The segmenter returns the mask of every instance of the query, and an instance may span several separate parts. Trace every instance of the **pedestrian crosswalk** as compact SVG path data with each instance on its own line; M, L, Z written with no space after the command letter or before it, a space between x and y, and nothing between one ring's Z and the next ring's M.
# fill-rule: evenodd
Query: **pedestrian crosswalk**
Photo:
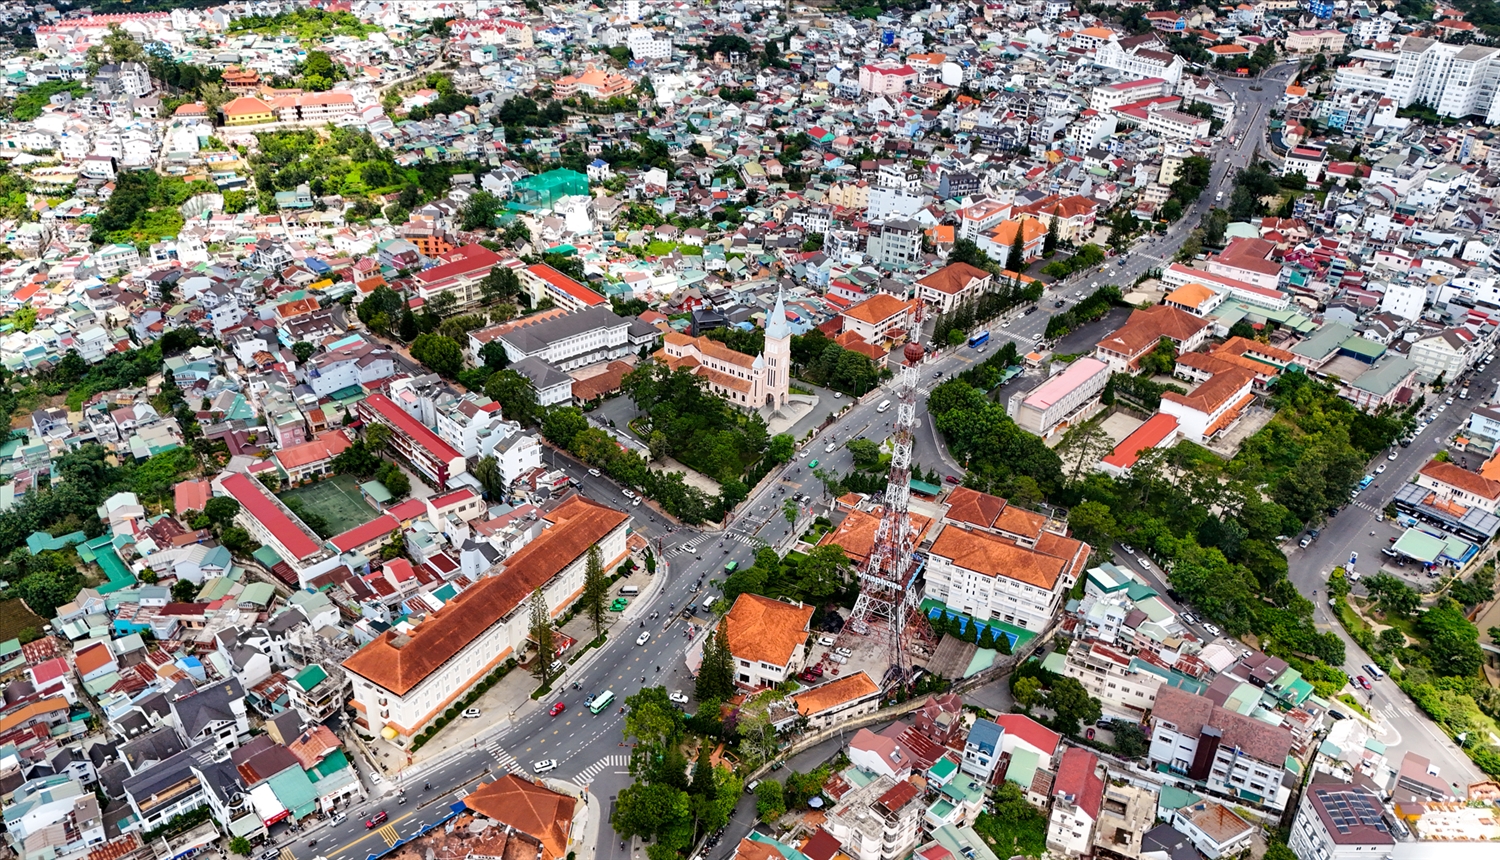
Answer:
M1380 507L1362 500L1357 500L1352 502L1352 506L1373 513L1378 513L1384 509Z
M732 530L718 537L705 536L701 542L690 544L683 544L668 550L664 554L668 559L690 554L701 556L710 545L716 548L721 539L748 546L758 546L759 540L753 536Z
M609 768L623 768L629 765L630 758L629 754L611 754L603 758L580 773L573 781L577 785L587 787L603 771Z
M492 741L485 745L486 748L494 758L501 769L510 772L521 770L518 758L503 750L496 741Z
M386 824L377 830L377 834L383 839L388 846L394 846L401 838L393 824Z
M1379 709L1383 713L1390 718L1394 718L1400 716L1409 718L1415 716L1414 712L1409 708L1404 705L1392 702L1385 705Z

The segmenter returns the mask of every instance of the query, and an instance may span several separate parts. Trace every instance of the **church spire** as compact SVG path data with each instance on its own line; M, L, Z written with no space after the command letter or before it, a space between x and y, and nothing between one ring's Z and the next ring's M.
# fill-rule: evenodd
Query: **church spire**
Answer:
M786 313L781 290L778 289L776 301L770 315L767 319L765 329L765 336L767 340L778 339L785 339L790 337L790 331L786 321Z

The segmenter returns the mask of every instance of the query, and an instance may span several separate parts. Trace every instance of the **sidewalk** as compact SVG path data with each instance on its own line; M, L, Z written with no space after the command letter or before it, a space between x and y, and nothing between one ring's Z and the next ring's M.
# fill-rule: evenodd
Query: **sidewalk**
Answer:
M593 860L596 855L604 818L603 805L595 795L586 788L581 788L573 782L557 779L542 779L544 786L560 793L565 794L581 801L580 807L575 808L573 823L574 838L570 840L570 856L574 856L574 860Z

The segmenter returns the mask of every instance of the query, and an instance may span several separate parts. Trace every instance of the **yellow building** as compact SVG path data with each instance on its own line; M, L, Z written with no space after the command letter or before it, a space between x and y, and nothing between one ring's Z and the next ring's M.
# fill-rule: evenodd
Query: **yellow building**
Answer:
M276 120L275 113L270 105L258 98L245 96L235 99L227 104L222 109L226 126L238 126L271 123Z

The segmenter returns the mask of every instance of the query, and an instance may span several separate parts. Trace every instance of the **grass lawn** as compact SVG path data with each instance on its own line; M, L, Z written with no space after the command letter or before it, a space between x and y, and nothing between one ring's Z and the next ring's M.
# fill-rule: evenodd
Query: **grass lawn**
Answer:
M1040 857L1045 853L1048 822L1047 817L1022 800L1014 801L1002 799L996 806L995 814L981 813L973 826L997 857L1008 858L1020 855L1031 857Z
M46 621L30 611L19 598L0 602L0 641L6 641L19 637L30 628L39 636Z
M346 475L337 475L313 484L284 491L277 496L284 501L294 499L300 502L309 513L316 513L325 519L336 535L375 519L377 513L363 498L359 490L357 478Z
M1343 693L1337 696L1339 701L1347 705L1368 720L1370 715L1366 708L1359 703L1352 694L1347 693Z
M684 256L702 256L703 248L678 242L655 240L647 245L645 251L648 256L662 256L669 255L675 250L680 250Z

